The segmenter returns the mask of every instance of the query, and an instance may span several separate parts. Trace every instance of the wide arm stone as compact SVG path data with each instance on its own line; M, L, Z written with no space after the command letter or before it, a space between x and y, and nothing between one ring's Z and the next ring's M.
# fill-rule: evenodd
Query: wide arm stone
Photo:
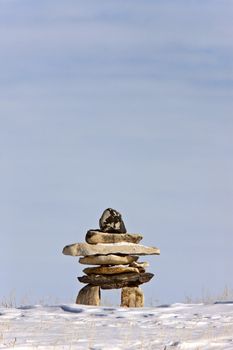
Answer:
M97 254L105 255L112 254L135 255L160 255L160 250L155 247L149 247L137 244L130 243L126 244L122 243L106 244L96 244L96 245L85 243L77 243L65 246L62 253L66 255L77 256L99 255Z

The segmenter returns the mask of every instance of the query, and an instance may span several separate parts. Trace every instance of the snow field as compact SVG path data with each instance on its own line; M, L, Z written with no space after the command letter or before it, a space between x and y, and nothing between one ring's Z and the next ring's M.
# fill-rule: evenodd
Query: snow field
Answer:
M122 349L135 350L144 349L148 350L189 349L201 350L222 349L226 350L233 349L233 303L220 303L211 305L199 304L177 304L146 308L134 309L107 307L97 307L69 304L50 306L25 306L17 308L0 308L0 349L36 349L40 350L61 349L118 350Z

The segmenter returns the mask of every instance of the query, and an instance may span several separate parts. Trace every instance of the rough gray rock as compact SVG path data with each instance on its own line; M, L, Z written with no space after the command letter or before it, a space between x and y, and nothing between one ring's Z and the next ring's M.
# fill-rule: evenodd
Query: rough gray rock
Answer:
M117 211L111 208L107 208L103 213L99 221L100 230L104 232L117 233L125 233L127 232L123 221L122 218L121 214Z

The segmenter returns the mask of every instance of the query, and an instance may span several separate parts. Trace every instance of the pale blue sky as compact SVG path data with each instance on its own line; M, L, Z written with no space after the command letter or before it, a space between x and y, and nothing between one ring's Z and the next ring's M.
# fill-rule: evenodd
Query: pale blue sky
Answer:
M37 301L50 296L52 300L71 301L82 286L76 279L84 266L79 265L77 259L61 255L63 245L83 241L87 230L98 226L98 219L104 209L110 206L122 212L128 232L141 232L144 236L143 244L161 247L161 257L149 257L150 269L157 276L144 287L147 301L162 302L184 301L186 295L195 299L205 293L218 294L226 285L232 289L233 243L233 166L232 162L233 146L233 46L232 1L220 0L174 1L111 1L53 1L0 0L0 223L1 245L0 266L1 282L0 299L14 291L19 302L25 298Z

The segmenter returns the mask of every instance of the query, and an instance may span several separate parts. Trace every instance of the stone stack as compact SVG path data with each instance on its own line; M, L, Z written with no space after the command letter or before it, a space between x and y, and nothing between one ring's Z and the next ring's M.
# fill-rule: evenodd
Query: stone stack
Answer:
M86 235L86 243L78 243L65 246L62 254L74 256L82 256L79 260L80 264L97 265L93 267L88 267L83 270L85 275L77 278L81 282L87 284L79 293L76 300L76 304L95 305L100 305L100 289L115 289L122 288L121 299L121 306L130 307L140 307L144 306L144 296L142 291L138 286L149 281L154 275L151 273L146 272L145 268L150 265L146 262L139 262L138 260L140 255L159 255L161 251L157 248L144 246L139 244L143 237L139 234L133 234L127 233L125 226L120 213L113 209L109 208L103 212L99 222L100 229L93 230L89 230Z

